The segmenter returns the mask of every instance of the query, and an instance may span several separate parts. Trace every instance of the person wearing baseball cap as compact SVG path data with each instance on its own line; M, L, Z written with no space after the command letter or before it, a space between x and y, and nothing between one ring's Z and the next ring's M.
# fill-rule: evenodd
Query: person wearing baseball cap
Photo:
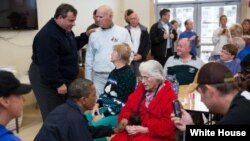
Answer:
M23 94L28 94L31 90L31 89L30 85L25 84L21 84L19 80L10 72L4 71L0 71L0 140L3 141L20 141L20 139L16 136L9 130L5 127L9 121L10 121L14 118L16 118L20 117L23 109L24 99Z
M246 91L241 91L238 86L235 82L233 75L229 69L225 66L221 64L213 62L210 62L201 67L196 76L193 83L191 84L191 88L189 91L197 90L201 95L201 100L207 107L211 113L224 115L223 116L220 121L215 124L228 124L235 125L250 124L250 93ZM184 131L186 130L186 125L190 125L194 124L194 122L189 114L183 109L181 109L182 113L182 118L177 117L173 114L171 114L171 119L179 130Z

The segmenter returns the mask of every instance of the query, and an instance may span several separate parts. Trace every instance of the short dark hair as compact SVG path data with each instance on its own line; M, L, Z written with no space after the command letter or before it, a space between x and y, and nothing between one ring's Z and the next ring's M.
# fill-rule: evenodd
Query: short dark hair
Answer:
M184 25L187 25L189 23L187 22L191 20L190 19L186 19L188 20L185 20Z
M82 97L88 97L92 90L91 87L93 86L93 82L87 79L79 78L76 79L70 84L68 92L69 94L69 98L76 99L80 99Z
M240 89L237 83L235 83L231 82L233 83L229 83L213 84L209 84L212 86L219 92L221 96L230 94L230 92L236 90L240 90ZM207 89L206 85L205 84L201 84L199 87L202 93L206 93Z
M232 44L225 44L222 48L222 49L227 51L228 52L229 52L232 56L233 54L235 59L238 51L238 50L236 46Z
M94 17L95 16L97 12L97 10L96 8L93 12Z
M77 15L77 11L72 5L63 3L64 4L59 5L57 9L56 10L55 15L54 13L54 18L59 18L57 17L62 16L63 18L67 17L67 13L70 12L74 12L72 13L76 16Z
M244 23L248 22L250 25L250 19L244 19L241 24L242 24L242 27Z
M125 12L126 16L129 16L133 13L135 12L131 9L127 9Z
M179 23L175 20L173 20L169 23L172 25L176 23Z
M219 19L220 22L224 16L226 18L228 17L225 15L221 15Z
M165 9L165 8L161 10L160 13L160 17L161 17L167 13L171 11L169 9Z

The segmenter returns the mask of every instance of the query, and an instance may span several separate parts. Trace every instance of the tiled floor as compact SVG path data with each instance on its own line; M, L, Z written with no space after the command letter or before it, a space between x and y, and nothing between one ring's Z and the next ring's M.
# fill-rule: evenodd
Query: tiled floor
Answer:
M21 126L19 130L19 132L17 135L16 131L13 131L16 135L20 137L22 141L33 141L36 135L41 127L42 123L42 120L39 108L37 108L33 105L30 105L24 108L23 117L23 121Z

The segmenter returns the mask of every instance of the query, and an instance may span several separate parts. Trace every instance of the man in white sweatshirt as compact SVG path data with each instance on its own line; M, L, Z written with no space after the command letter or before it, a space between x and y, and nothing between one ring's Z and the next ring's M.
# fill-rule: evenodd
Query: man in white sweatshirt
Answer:
M127 30L124 28L114 24L112 18L113 20L113 12L112 10L109 6L105 5L101 5L97 10L97 21L99 26L94 33L90 36L86 54L85 63L85 78L93 81L96 87L97 91L97 96L98 96L103 93L105 83L106 83L109 74L114 68L114 66L111 61L111 54L113 50L113 46L120 43L127 43L131 48L132 46L130 36Z

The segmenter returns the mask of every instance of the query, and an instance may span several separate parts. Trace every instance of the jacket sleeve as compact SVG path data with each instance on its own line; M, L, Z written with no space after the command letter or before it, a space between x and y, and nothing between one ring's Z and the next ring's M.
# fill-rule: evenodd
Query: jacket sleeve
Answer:
M78 50L82 48L82 47L88 43L89 36L86 34L86 32L82 33L79 35L81 36L75 37L76 43L77 41L77 46Z
M144 42L143 46L144 44L142 52L140 52L142 57L142 60L146 60L147 54L148 56L149 51L151 48L151 41L150 36L147 30L143 32L144 36L143 41L144 39L143 43Z
M174 61L172 59L174 58L170 57L166 62L163 68L163 74L166 79L167 74L168 76L167 70L168 72L168 66L170 66L170 64Z
M150 36L152 44L158 44L164 40L163 36L164 32L164 31L159 32L157 26L158 25L153 25L150 30Z
M91 80L92 80L93 65L94 61L95 53L93 48L93 44L91 40L91 35L90 37L90 41L88 45L86 50L85 63L85 78Z
M59 64L60 59L59 55L60 49L59 51L60 45L58 39L53 34L48 36L50 36L51 37L44 36L35 38L34 45L37 49L37 56L39 64L40 73L45 81L50 83L51 84L53 88L57 88L63 84L64 82L65 84L64 79L60 72L59 71Z
M63 124L62 127L61 125L62 129L58 129L64 131L64 132L61 133L61 136L65 136L65 138L68 138L67 141L76 141L80 140L85 141L92 141L93 138L96 138L109 136L113 133L111 132L113 131L111 126L99 126L93 127L95 126L89 126L87 122L88 121L84 122L83 123L82 119L78 118L70 118L71 120L75 120L73 121L69 121L70 123L68 126L64 127L65 128L67 129L63 129L63 128ZM64 130L66 130L65 132ZM64 135L65 134L67 135Z
M170 136L172 135L175 129L175 126L173 122L170 117L170 114L173 112L172 101L176 99L176 97L172 89L170 89L165 93L167 94L163 97L164 101L163 103L159 102L161 103L159 108L162 108L162 112L161 116L160 116L156 118L152 118L147 122L147 126L149 130L148 135L152 137L157 136L164 136L162 137ZM170 84L169 87L171 87Z
M111 126L91 126L90 125L89 130L91 133L93 138L98 138L102 137L111 136L113 132L113 130Z
M139 98L141 95L138 89L140 89L141 85L139 85L135 91L131 94L130 95L128 98L128 99L125 105L121 110L121 111L118 116L118 124L123 118L128 119L129 119L132 114L135 113L137 106L139 102Z
M174 38L172 40L174 43L177 39L178 35L175 29L174 28L172 32L174 36Z
M213 32L212 41L214 45L217 45L220 39L220 36L219 38L218 33L219 29L217 29Z

